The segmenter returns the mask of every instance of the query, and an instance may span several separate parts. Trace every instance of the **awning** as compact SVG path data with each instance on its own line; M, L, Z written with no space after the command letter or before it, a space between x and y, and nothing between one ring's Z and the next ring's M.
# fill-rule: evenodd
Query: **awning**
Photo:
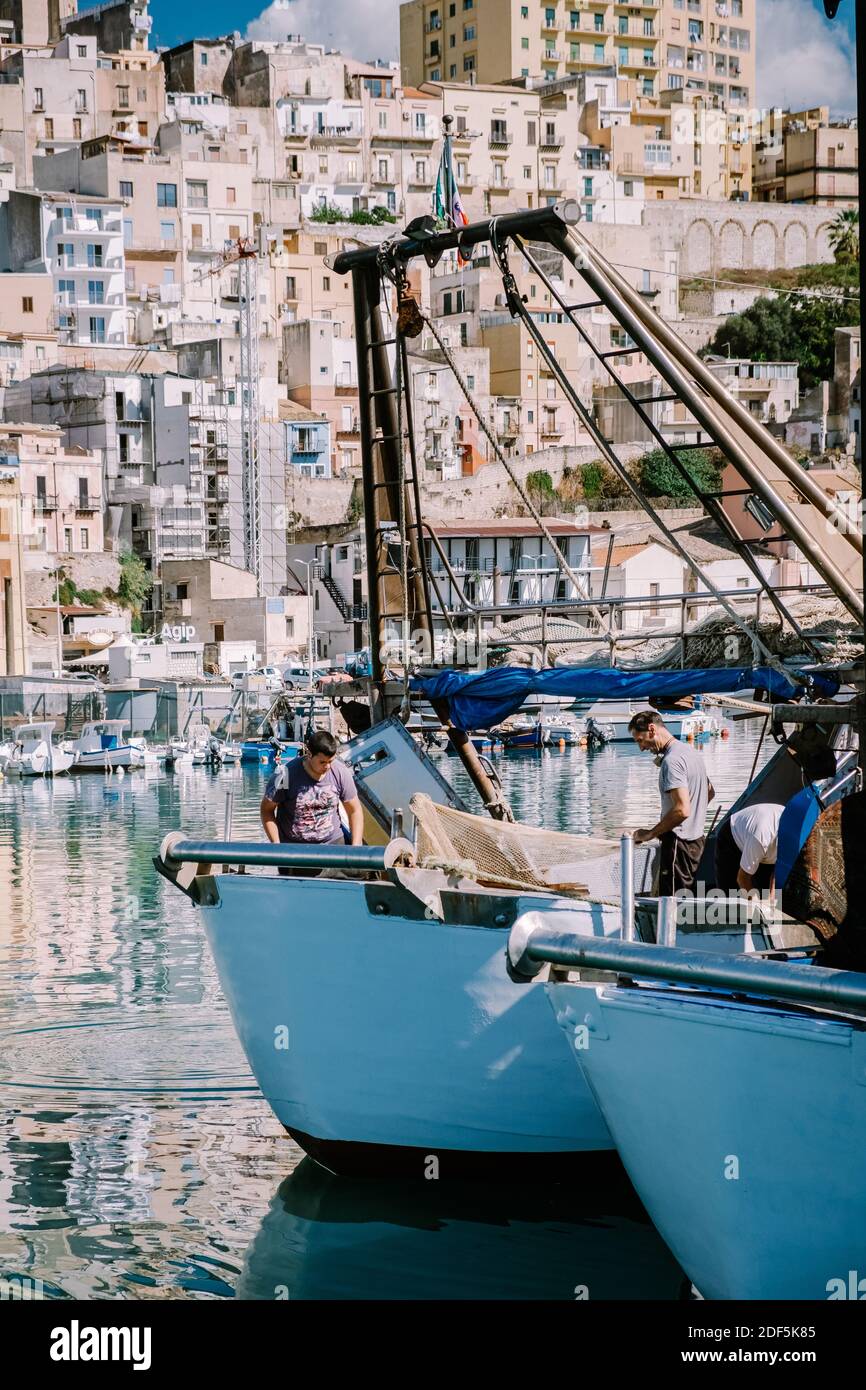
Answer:
M410 687L430 701L447 700L453 725L466 730L491 728L518 710L530 695L544 694L568 698L619 699L673 701L700 693L728 693L763 690L778 699L790 699L805 692L808 683L815 694L828 697L838 693L839 683L810 672L808 679L793 673L790 678L770 667L748 668L713 668L638 672L609 668L546 668L541 670L503 666L474 674L449 670L427 677L414 677Z

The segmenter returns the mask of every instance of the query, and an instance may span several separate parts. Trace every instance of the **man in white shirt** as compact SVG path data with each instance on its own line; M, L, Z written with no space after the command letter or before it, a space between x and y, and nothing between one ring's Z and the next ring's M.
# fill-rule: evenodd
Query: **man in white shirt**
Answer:
M785 807L777 803L754 803L733 814L723 825L717 838L715 863L717 887L728 893L739 889L747 891L753 888L773 890L775 885L775 868L780 820Z

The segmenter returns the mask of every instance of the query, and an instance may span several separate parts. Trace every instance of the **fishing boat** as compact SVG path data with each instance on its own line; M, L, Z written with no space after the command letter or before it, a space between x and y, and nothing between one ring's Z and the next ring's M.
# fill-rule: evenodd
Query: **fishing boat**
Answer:
M571 956L575 967L616 971L616 978L588 989L557 982L546 986L557 1021L596 1100L631 1179L652 1220L699 1294L706 1299L860 1299L866 1234L866 1191L861 1170L866 1136L866 975L826 969L814 964L708 955L637 944L606 943Z
M536 750L541 748L544 743L544 728L539 720L527 720L515 719L502 732L502 742L506 751Z
M124 738L129 726L123 719L105 719L86 722L77 738L71 741L68 746L75 756L74 767L76 772L94 771L99 772L112 771L121 768L128 769L145 766L145 752L140 741L133 742Z
M262 767L272 767L279 763L290 761L303 752L304 745L299 741L250 739L240 743L240 761L244 763L252 763Z
M361 846L191 840L179 830L166 837L154 862L158 871L198 905L234 1025L262 1091L281 1123L309 1154L336 1171L367 1173L393 1167L420 1178L468 1169L486 1174L503 1165L573 1164L610 1149L613 1139L562 1033L552 1026L541 979L514 976L505 953L510 938L556 927L569 937L603 944L632 933L649 944L670 926L651 894L653 850L642 845L620 856L615 846L515 823L494 769L479 754L471 738L517 713L529 695L672 701L699 693L762 690L784 701L837 693L838 680L787 672L682 546L685 561L767 665L738 669L623 672L617 669L496 667L489 670L411 670L410 636L421 633L428 653L437 649L426 555L439 541L420 515L421 487L398 393L411 378L404 324L426 323L451 366L449 351L410 293L406 262L458 248L458 233L427 233L336 255L332 269L353 279L368 576L369 674L341 686L342 711L390 790L369 806L376 825ZM673 336L655 314L575 229L576 204L490 218L459 231L459 247L489 243L508 289L507 249L526 257L532 239L548 240L649 355L660 374L770 509L858 622L863 606L850 581L860 557L847 554L848 537L827 527L813 495L802 510L787 504L788 487L799 497L812 486L808 475L722 388L700 360ZM436 784L409 734L385 747L389 717L404 709L410 690L430 702L487 815L478 817L416 790L420 778ZM721 941L730 954L816 944L812 927L747 918L703 936L696 922L693 945ZM508 299L601 451L652 515L652 507L586 412L518 294ZM755 562L756 583L784 616L784 605ZM389 325L385 280L396 289L400 315ZM780 471L784 465L784 489L767 481L768 457ZM562 584L582 585L561 555ZM400 679L385 662L395 651L403 654ZM726 524L722 506L704 492L701 500ZM814 543L804 518L827 536ZM532 262L553 296L559 291Z
M75 761L75 754L61 746L54 740L55 726L51 721L37 723L21 724L15 732L12 753L5 770L7 776L18 775L23 777L46 776L55 776L70 770Z

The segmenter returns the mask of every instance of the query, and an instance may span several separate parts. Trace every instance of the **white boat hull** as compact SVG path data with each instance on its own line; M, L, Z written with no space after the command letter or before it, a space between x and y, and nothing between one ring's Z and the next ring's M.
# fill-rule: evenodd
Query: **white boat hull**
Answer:
M73 767L75 760L74 754L55 746L50 750L37 750L12 759L7 765L5 773L24 777L53 776L69 771Z
M573 1065L566 1040L550 1023L548 1004L539 984L513 984L506 972L507 927L475 927L377 914L368 906L364 883L334 880L327 886L328 916L323 918L323 884L314 880L265 878L248 875L217 876L220 905L203 908L205 927L235 1027L262 1092L282 1124L309 1153L337 1171L380 1171L395 1164L421 1177L431 1156L453 1173L457 1158L478 1155L519 1160L610 1150L611 1139L587 1087ZM567 902L570 925L581 919L587 934L616 934L620 928L616 909ZM519 905L526 910L551 902L527 896Z
M75 771L88 771L103 772L120 768L129 769L145 765L145 754L140 748L129 745L116 749L79 752L74 765Z
M565 983L546 986L558 1020L599 1103L632 1181L655 1225L698 1291L708 1299L814 1299L863 1298L866 1275L866 1184L863 1180L863 1153L866 1146L866 1027L833 1016L662 990L599 987L591 1007ZM575 1025L588 1027L588 1042L578 1047Z

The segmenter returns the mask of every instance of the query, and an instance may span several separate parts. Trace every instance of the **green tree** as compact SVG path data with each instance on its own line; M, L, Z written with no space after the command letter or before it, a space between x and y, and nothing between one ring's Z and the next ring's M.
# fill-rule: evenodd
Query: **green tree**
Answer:
M743 313L730 316L717 331L712 341L702 352L763 361L798 361L801 388L808 390L822 380L830 380L833 372L834 332L837 327L849 326L860 322L859 299L843 293L799 293L759 298Z
M548 471L543 469L530 472L526 478L526 487L529 492L548 496L552 496L555 492L553 481Z
M642 488L649 496L660 497L690 498L694 495L688 483L666 453L660 447L645 454L637 461L637 476ZM720 485L720 471L706 451L695 449L682 457L683 467L702 491L716 491Z
M127 550L120 555L120 576L117 592L117 601L132 612L134 618L139 619L145 599L153 587L152 575L140 557Z
M856 207L840 210L831 225L828 240L837 262L850 262L859 260L859 211Z

